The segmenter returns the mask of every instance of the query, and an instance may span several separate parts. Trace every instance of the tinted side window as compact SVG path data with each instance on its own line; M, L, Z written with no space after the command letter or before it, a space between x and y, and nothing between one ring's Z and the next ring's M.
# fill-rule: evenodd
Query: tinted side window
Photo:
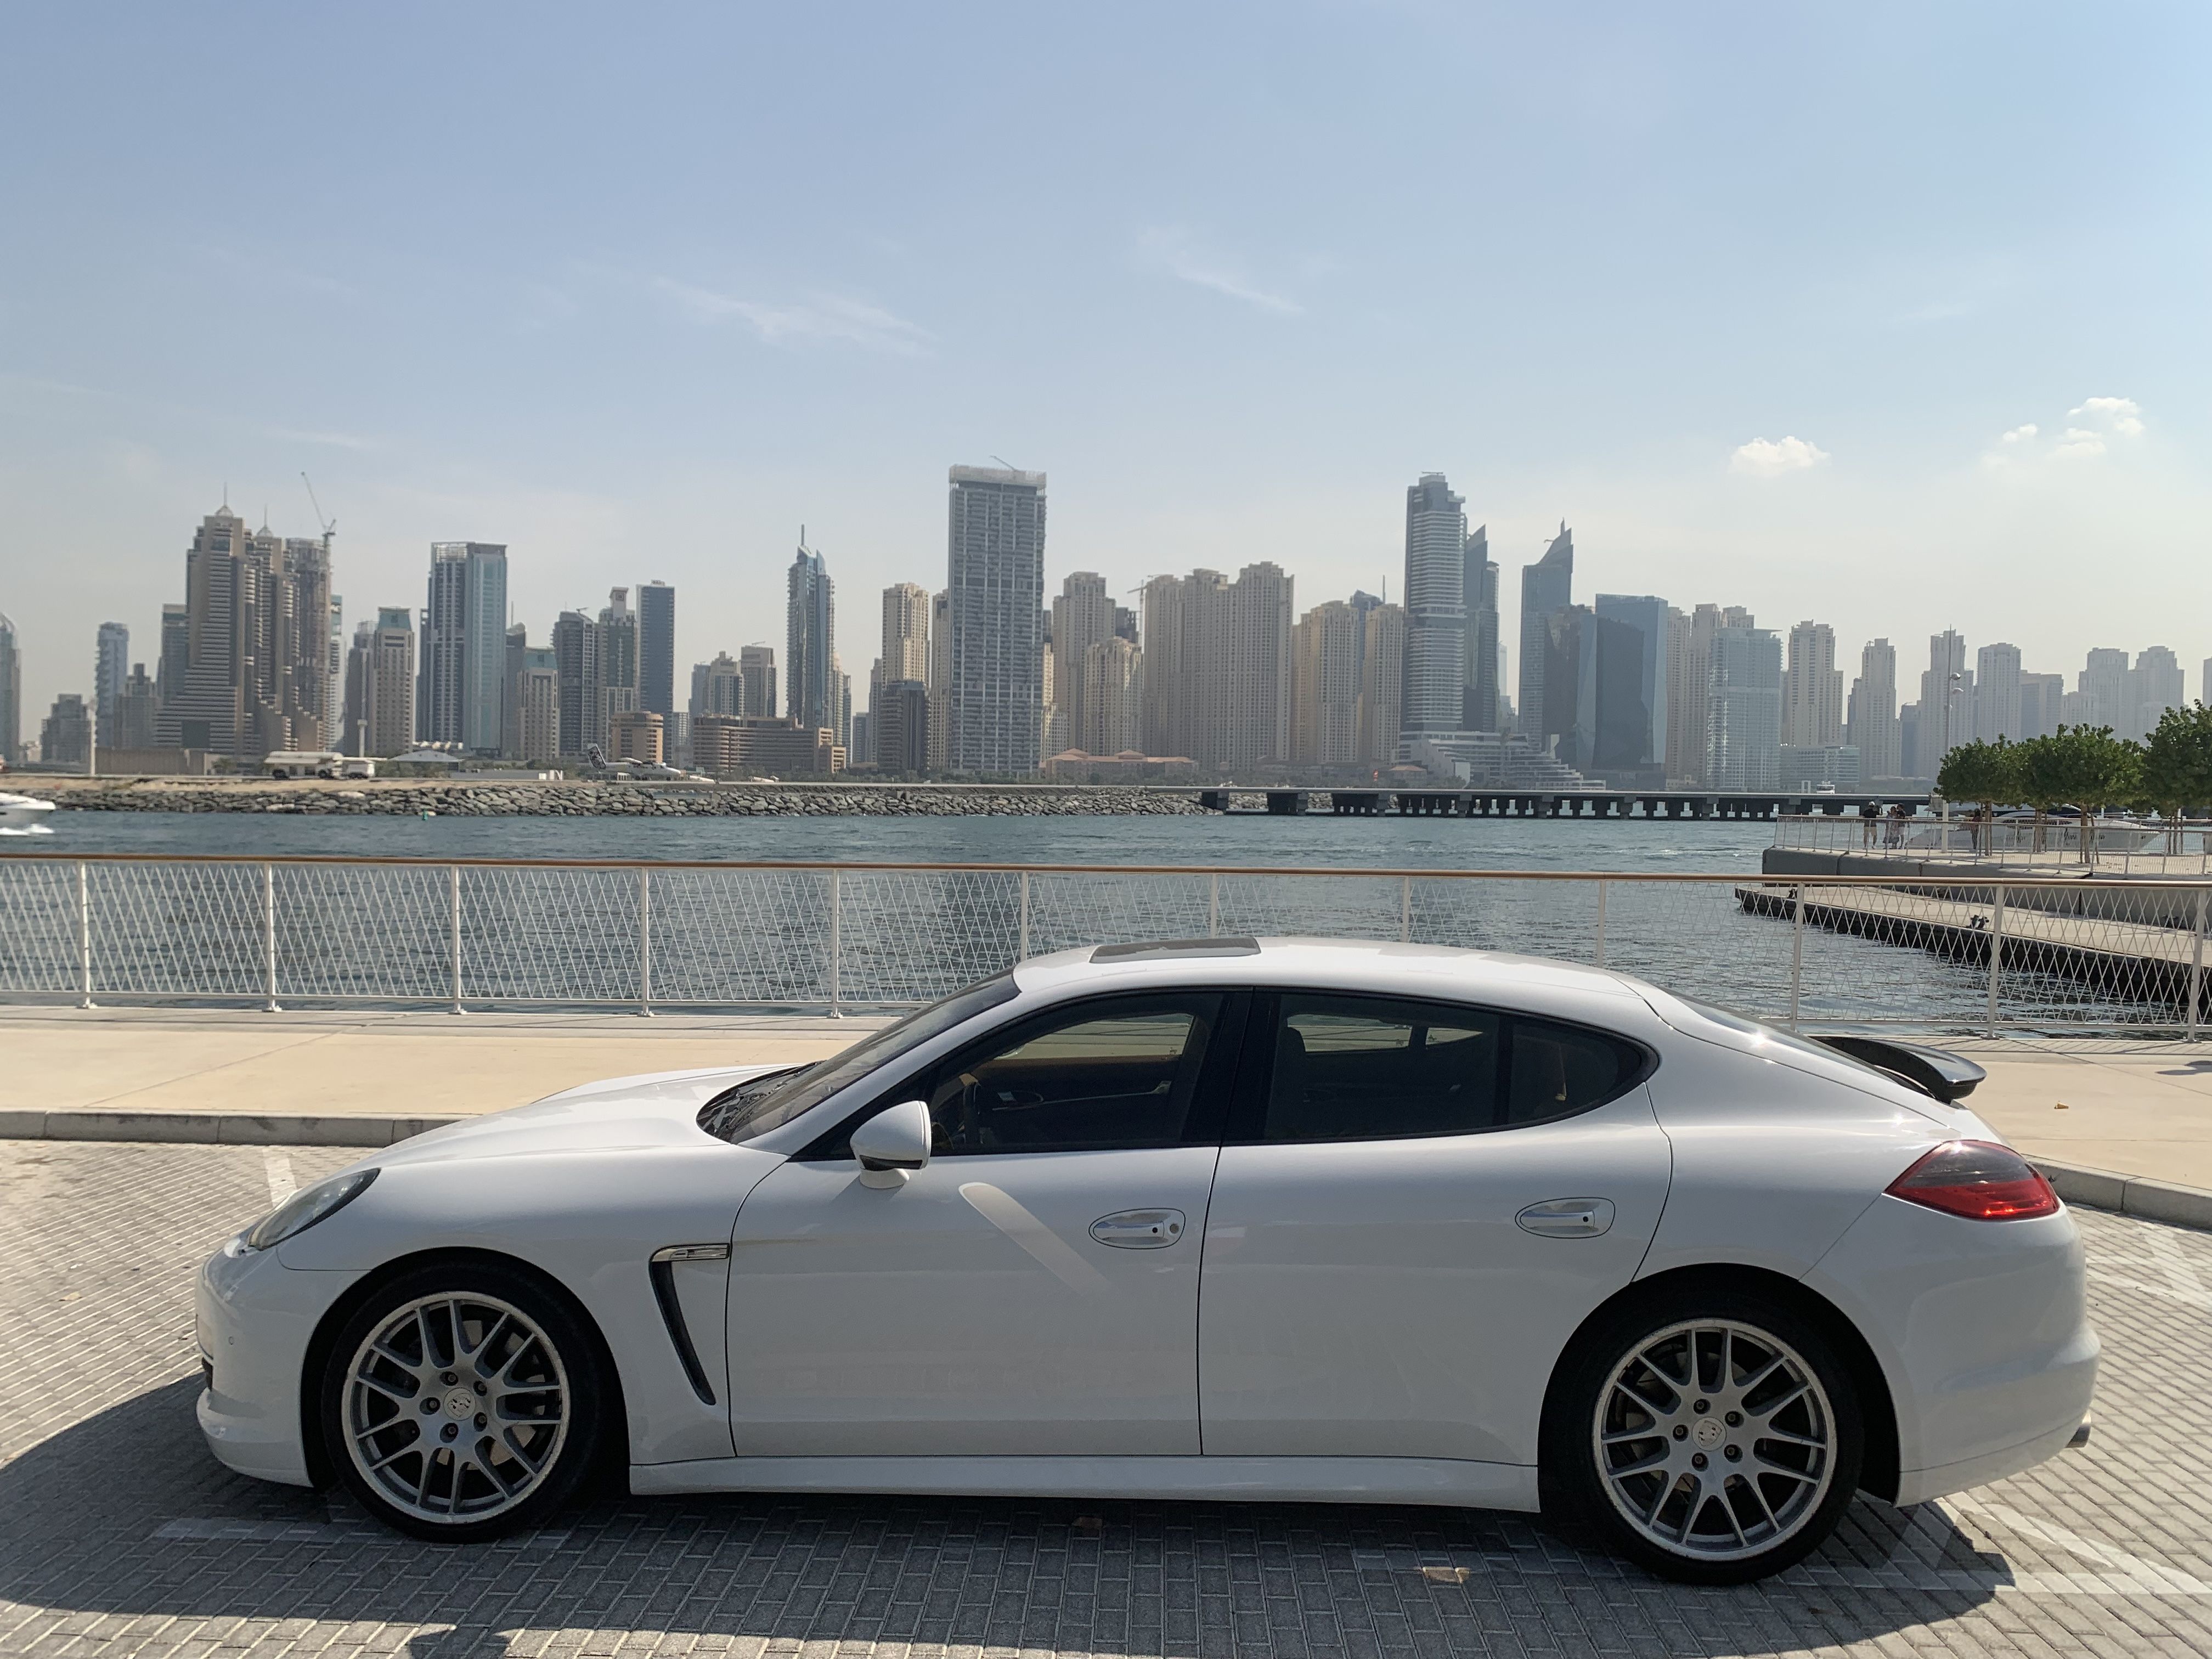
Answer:
M1460 1006L1376 998L1291 993L1281 996L1262 1138L1270 1141L1325 1141L1457 1134L1494 1127L1498 1120L1500 1021L1493 1013Z
M1643 1067L1642 1056L1627 1044L1594 1031L1517 1016L1512 1020L1507 1104L1501 1122L1522 1123L1565 1115L1590 1108L1619 1093Z
M1053 1012L950 1060L920 1079L916 1092L930 1107L936 1155L1054 1152L1166 1146L1181 1144L1210 1036L1219 1019L1224 999L1216 993L1103 1000Z

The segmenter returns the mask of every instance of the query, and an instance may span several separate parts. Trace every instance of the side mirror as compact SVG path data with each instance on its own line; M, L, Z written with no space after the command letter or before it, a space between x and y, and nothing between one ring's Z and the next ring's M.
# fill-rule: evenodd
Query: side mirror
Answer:
M860 1124L850 1135L851 1151L862 1166L861 1184L873 1188L895 1189L905 1183L910 1172L926 1167L931 1156L932 1126L927 1106L919 1099L889 1107Z

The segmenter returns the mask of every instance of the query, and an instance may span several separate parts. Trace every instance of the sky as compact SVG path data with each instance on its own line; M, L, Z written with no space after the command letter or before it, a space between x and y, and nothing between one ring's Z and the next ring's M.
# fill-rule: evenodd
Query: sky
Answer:
M1847 673L1869 636L1894 641L1905 696L1937 629L2019 644L2032 671L2075 672L2089 647L2172 647L2195 695L2212 641L2212 9L2190 3L1279 4L312 7L215 3L11 7L0 75L0 603L23 639L26 738L57 691L89 691L96 624L119 619L149 665L196 523L222 501L287 535L316 533L302 471L331 517L348 629L380 605L421 606L433 540L505 542L515 616L542 641L556 612L658 578L678 587L678 665L783 635L783 577L802 526L836 579L843 666L864 686L886 583L944 584L946 467L1004 461L1049 474L1047 592L1079 568L1132 590L1150 574L1275 560L1296 577L1297 607L1401 584L1405 486L1441 470L1490 532L1512 641L1519 574L1563 520L1575 528L1577 599L1602 591L1747 605L1764 626L1830 622Z

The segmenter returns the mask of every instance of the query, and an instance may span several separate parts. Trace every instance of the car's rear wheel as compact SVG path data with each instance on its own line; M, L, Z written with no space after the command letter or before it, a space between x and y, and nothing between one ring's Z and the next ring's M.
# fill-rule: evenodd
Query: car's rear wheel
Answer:
M417 1536L455 1542L493 1537L539 1522L572 1495L597 1456L605 1389L597 1346L571 1308L525 1273L489 1263L429 1265L380 1287L350 1316L333 1344L321 1386L321 1419L326 1449L348 1485L366 1507L393 1527Z
M1753 1294L1711 1290L1660 1295L1619 1310L1582 1336L1563 1368L1547 1418L1544 1459L1549 1497L1616 1551L1668 1577L1704 1583L1742 1583L1799 1561L1834 1530L1857 1485L1863 1442L1859 1402L1850 1373L1817 1328L1780 1303Z

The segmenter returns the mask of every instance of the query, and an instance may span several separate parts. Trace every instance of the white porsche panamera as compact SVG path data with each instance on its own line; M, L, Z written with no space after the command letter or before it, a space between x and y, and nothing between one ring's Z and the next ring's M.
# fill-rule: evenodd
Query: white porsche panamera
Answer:
M620 1469L636 1494L755 1491L1320 1499L1544 1510L1663 1574L1723 1583L1771 1572L1814 1548L1859 1489L1906 1505L2021 1470L2058 1451L2086 1421L2097 1364L2075 1226L2045 1181L1956 1101L1979 1073L1950 1056L1859 1038L1857 1059L1599 969L1437 946L1221 939L1074 951L1026 961L807 1067L670 1073L605 1082L404 1141L299 1194L210 1258L198 1286L201 1425L217 1458L244 1474L303 1485L341 1478L378 1516L416 1535L468 1541L542 1520L595 1468Z

